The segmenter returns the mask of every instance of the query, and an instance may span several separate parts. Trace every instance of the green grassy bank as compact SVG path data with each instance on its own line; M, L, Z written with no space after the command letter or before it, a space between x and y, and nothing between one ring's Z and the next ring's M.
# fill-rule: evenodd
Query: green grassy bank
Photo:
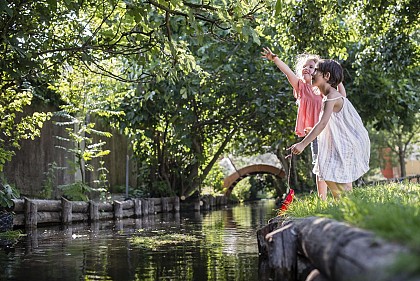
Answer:
M327 201L322 201L314 194L303 196L297 195L287 211L285 215L296 218L311 216L325 217L345 222L357 227L372 231L381 237L387 240L399 243L408 247L412 250L412 255L400 258L399 266L403 266L404 270L414 273L415 275L420 274L420 184L404 182L400 183L392 183L381 185L358 187L351 192L347 193L338 200L334 200L330 196Z

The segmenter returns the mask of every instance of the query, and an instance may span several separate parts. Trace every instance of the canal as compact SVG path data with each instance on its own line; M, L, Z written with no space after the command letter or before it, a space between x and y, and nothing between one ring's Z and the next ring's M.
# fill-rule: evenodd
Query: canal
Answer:
M61 226L39 227L33 230L24 231L25 236L11 244L2 246L0 250L0 280L14 281L73 280L111 280L115 281L194 280L200 281L213 280L221 281L234 280L260 280L258 249L256 231L267 224L268 220L276 215L274 200L263 200L255 202L225 207L206 212L186 212L149 215L138 219L125 219L117 221L100 221L96 223L73 224L65 227Z

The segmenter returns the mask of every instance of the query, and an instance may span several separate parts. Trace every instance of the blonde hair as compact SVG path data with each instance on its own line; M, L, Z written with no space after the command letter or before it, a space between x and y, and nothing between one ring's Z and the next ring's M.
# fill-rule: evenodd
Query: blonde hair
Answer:
M302 70L307 61L310 60L314 61L315 65L320 59L321 58L317 55L313 54L302 53L304 54L301 54L296 57L295 70L296 75L300 78L304 78L302 76Z

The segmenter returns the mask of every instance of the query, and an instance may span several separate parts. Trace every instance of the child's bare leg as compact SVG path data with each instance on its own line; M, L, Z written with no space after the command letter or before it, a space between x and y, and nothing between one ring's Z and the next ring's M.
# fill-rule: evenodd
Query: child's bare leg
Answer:
M327 184L329 189L330 189L334 198L337 199L339 198L341 194L345 189L344 190L344 185L339 183L328 181L326 181Z
M351 191L352 189L352 183L339 183L328 181L326 181L326 182L332 193L334 198L337 199L339 198L342 192L347 191Z
M323 200L326 200L327 196L327 191L328 187L326 182L322 180L320 180L318 176L316 176L316 180L318 196Z
M326 181L326 183L328 187L331 191L332 194L335 199L338 199L340 195L340 191L338 187L335 182Z

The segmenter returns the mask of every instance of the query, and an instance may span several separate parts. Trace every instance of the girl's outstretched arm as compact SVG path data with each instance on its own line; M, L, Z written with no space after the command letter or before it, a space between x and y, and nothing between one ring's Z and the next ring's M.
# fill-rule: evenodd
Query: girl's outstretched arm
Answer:
M261 51L262 57L266 58L271 61L273 61L280 70L286 75L289 82L293 88L297 91L298 91L298 83L299 79L296 74L292 71L288 65L286 64L279 58L267 47L268 48L263 48L263 49L262 53Z

